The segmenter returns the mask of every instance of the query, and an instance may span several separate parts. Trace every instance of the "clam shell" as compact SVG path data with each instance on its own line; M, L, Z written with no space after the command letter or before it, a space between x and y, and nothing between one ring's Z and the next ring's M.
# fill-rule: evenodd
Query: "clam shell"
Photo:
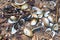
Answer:
M42 18L42 20L44 24L44 26L49 26L49 20L46 18Z
M31 26L36 25L37 21L36 19L32 19L31 23L29 24L33 25Z
M28 8L28 4L25 4L21 6L21 9L24 10Z
M58 30L58 24L54 24L53 28L54 30Z
M52 16L48 16L48 18L50 22L54 23L54 17Z
M23 30L24 34L30 37L34 36L33 35L32 31L27 28L23 28L25 29Z

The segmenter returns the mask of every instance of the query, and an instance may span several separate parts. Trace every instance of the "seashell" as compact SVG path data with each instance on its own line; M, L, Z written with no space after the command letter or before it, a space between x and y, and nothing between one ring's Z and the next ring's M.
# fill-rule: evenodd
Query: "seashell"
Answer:
M37 7L32 7L32 10L35 10L38 11L33 13L37 14L42 14L42 11L44 10L41 10Z
M47 32L51 31L51 28L47 28L46 31Z
M58 20L58 23L60 23L60 17Z
M50 22L54 23L54 17L52 16L48 16L48 18Z
M24 10L28 8L29 7L28 4L25 4L21 6L21 9Z
M43 16L43 14L39 14L38 17L38 18L42 18Z
M29 28L24 28L23 33L24 31L24 34L30 37L34 36L33 35L33 34L32 30L27 29Z
M29 24L33 25L31 26L36 25L37 21L36 19L32 19L31 23Z
M50 27L51 27L55 24L52 23L50 23Z
M48 17L50 12L51 11L47 11L46 13L45 11L44 17Z
M15 16L11 16L9 20L8 18L8 23L16 23L17 22L17 18Z
M56 34L56 32L54 31L52 31L51 35L53 38Z
M22 5L26 3L26 1L25 1L21 3L15 2L15 5Z
M39 17L35 14L32 14L32 17L37 18Z
M14 24L11 31L11 34L15 34L17 31L18 30L14 29Z
M49 20L46 18L42 18L42 22L44 23L44 26L49 26Z
M59 28L58 29L58 24L54 24L53 28L54 30L58 30Z

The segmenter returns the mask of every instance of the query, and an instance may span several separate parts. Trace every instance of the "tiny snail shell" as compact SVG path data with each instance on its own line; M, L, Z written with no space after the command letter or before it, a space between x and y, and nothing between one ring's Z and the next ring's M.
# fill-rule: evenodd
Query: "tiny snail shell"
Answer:
M44 26L49 26L49 20L46 18L42 18L42 22L44 23Z
M32 30L27 29L29 28L24 28L23 33L24 31L24 34L30 37L34 36L33 35L33 34Z
M29 24L33 25L36 25L37 21L36 19L32 19L31 23Z

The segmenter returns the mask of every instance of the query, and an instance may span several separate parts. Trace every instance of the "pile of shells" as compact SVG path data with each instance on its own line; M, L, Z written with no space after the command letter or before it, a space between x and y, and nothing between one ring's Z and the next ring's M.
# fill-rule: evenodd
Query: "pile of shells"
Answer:
M4 34L3 40L6 40L6 39L8 37L10 38L8 39L7 40L19 40L16 38L19 38L15 35L19 35L19 37L23 38L20 40L24 40L24 39L27 40L31 39L32 37L32 40L53 40L53 38L59 33L59 29L60 25L59 27L60 21L60 17L58 17L58 22L56 22L56 14L54 13L56 9L57 8L55 8L57 4L56 3L55 1L46 1L40 2L38 6L40 7L37 7L34 3L34 6L30 5L29 2L24 0L25 1L20 2L20 3L15 0L15 2L13 3L9 3L11 4L6 6L2 9L3 13L7 13L6 15L5 14L1 15L2 17L1 19L5 19L3 17L5 17L5 18L7 19L2 22L0 22L1 23L5 23L5 24L1 24L1 26L5 26L6 23L7 24L6 28L4 27L3 27L5 30L5 32L0 34L2 34L3 36ZM6 18L7 14L10 14L8 16L10 17L8 17ZM0 39L2 39L2 36L0 35ZM2 27L0 28L2 29ZM3 29L2 31L4 31ZM33 0L31 0L31 1L32 1ZM11 15L12 14L14 15ZM17 14L19 15L16 15ZM10 24L10 25L9 26L9 24ZM12 39L12 37L13 37L13 38ZM26 38L27 39L25 39L25 38Z

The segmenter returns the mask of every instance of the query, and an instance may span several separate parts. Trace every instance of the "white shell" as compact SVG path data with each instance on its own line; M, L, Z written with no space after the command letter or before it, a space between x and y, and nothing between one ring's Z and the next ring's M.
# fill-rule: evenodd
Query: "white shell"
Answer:
M37 21L38 20L33 19L31 22L31 25L36 25Z
M51 28L47 28L46 31L46 32L51 31Z
M8 18L8 23L16 23L18 21L12 21L9 19Z
M44 26L49 26L49 20L47 18L43 18L43 20L42 20L44 24Z
M11 16L10 19L14 20L18 19L14 16Z
M48 16L49 21L53 23L54 21L54 20L53 16Z
M45 11L44 17L48 17L50 12L51 11L47 11L46 13Z
M52 35L50 36L54 37L56 34L56 32L54 31L52 31Z
M51 27L55 24L52 23L50 23L50 27Z
M24 3L19 3L15 2L15 5L22 5L26 3L26 1L22 2Z
M32 31L26 28L23 29L25 30L23 30L25 35L29 36L29 37L33 36L33 35Z
M54 30L58 30L58 24L54 24L53 28Z
M14 27L13 25L11 32L11 34L14 34L18 31L14 29Z
M42 14L42 10L41 10L37 7L32 7L32 10L36 10L37 12L34 13L36 14Z

